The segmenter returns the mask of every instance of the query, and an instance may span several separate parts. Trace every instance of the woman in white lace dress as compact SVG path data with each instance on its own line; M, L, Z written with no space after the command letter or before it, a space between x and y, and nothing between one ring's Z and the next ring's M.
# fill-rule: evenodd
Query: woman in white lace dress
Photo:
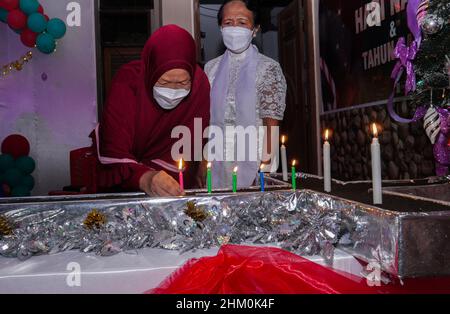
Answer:
M239 170L238 186L246 188L252 185L256 178L261 162L269 166L264 169L275 170L277 162L274 157L277 148L278 138L277 130L270 127L277 127L284 116L286 93L286 81L281 68L277 62L259 52L255 45L250 44L260 29L257 12L252 6L251 1L235 0L226 0L220 9L218 15L219 24L222 30L224 44L227 48L226 52L221 56L208 62L204 68L212 87L211 96L211 126L219 127L226 135L223 144L224 150L223 155L225 162L213 161L213 184L215 188L231 187L233 169L237 166ZM256 140L245 142L236 140L235 134L224 131L229 127L241 126L245 129L249 127L256 127L257 133ZM246 153L244 162L239 156L239 151ZM251 153L256 147L257 152L256 161ZM215 155L218 160L221 153L216 151ZM267 148L267 154L263 154L263 148ZM210 135L210 140L216 136ZM265 139L271 139L265 143Z

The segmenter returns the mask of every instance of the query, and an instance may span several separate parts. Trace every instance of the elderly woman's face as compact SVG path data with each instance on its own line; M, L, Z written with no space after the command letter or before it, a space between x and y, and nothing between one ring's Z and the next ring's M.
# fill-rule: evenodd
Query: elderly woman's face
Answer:
M181 89L190 90L192 81L189 72L183 69L173 69L163 74L160 78L155 85L157 87L161 87L175 89Z
M248 10L245 4L241 1L232 1L225 5L223 12L222 27L244 27L250 29L254 29L254 20L252 11Z

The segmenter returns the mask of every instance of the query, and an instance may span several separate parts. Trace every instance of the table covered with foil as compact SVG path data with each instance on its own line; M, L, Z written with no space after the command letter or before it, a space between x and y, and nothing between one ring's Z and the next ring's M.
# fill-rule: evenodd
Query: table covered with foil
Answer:
M402 213L388 211L308 190L292 191L283 190L263 193L255 192L218 195L191 196L176 198L152 198L140 197L74 199L54 200L50 198L45 201L21 203L13 202L0 204L0 255L4 258L16 258L26 260L36 255L55 254L66 251L77 250L83 253L95 253L101 256L110 256L122 252L135 252L146 247L177 251L181 254L186 252L217 247L227 243L253 245L274 244L302 256L320 255L332 264L336 248L347 252L368 263L377 263L385 272L403 278L445 275L450 275L450 251L448 243L450 235L450 212Z

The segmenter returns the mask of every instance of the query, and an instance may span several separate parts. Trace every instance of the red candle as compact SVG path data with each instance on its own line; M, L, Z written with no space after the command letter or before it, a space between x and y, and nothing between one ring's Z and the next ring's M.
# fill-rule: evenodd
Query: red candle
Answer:
M183 167L183 159L180 159L179 166L179 171L180 169L179 176L179 184L182 192L183 190L184 192L184 184Z

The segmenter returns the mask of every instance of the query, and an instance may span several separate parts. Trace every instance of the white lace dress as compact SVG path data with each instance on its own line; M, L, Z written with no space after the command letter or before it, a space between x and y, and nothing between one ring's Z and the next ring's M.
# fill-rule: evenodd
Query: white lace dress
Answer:
M258 52L258 59L256 80L257 96L256 112L257 122L256 128L263 126L263 119L269 118L281 121L284 117L284 113L286 105L286 95L287 87L285 78L279 63L272 59ZM228 91L226 100L225 121L225 126L236 126L236 108L235 93L240 67L246 56L246 52L240 54L231 54L230 63L230 73ZM212 87L218 68L223 56L221 56L208 62L205 67L205 71ZM226 166L227 169L223 175L223 182L225 182L224 187L231 185L232 181L232 171L235 166L234 162L228 162ZM234 152L234 137L226 137L224 156L226 156L226 160L230 160L230 152ZM261 160L264 139L264 135L258 131L258 161Z

